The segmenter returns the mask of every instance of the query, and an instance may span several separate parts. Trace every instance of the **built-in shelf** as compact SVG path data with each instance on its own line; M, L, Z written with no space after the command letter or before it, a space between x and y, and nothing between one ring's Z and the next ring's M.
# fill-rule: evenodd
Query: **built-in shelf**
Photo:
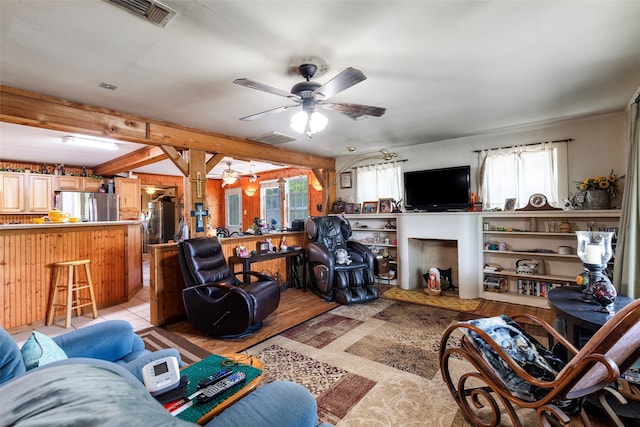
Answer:
M583 271L582 263L576 253L577 241L574 231L594 228L604 230L618 227L620 210L594 211L559 211L483 212L480 218L480 252L482 270L479 277L481 298L498 301L548 308L546 294L550 288L575 283L576 276ZM516 273L517 260L532 260L544 266L543 271L532 274ZM569 222L570 231L557 232L562 221ZM487 264L497 266L498 270L484 270ZM559 253L561 247L571 253ZM556 231L547 231L555 227Z

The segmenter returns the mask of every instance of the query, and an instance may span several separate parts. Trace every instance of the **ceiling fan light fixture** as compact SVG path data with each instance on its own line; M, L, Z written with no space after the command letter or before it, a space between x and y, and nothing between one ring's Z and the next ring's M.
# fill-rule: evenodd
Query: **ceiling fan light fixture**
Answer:
M314 134L321 132L326 126L329 120L323 115L315 111L309 114L305 111L301 111L293 115L291 122L291 126L296 132L303 133L310 137Z
M223 170L222 177L222 187L233 184L237 181L239 177L239 173L236 171L231 169L231 162L229 161L225 163L227 163L228 169Z

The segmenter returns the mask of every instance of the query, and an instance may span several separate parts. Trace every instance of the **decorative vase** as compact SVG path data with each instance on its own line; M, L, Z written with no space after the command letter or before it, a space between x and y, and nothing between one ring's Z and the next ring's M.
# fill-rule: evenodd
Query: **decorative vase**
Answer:
M595 283L592 288L592 297L601 307L595 310L596 311L606 313L613 313L613 305L615 301L617 296L617 292L615 288L608 279L603 278Z
M601 189L593 189L587 191L585 197L585 205L586 209L593 210L603 210L610 209L610 195L608 191Z

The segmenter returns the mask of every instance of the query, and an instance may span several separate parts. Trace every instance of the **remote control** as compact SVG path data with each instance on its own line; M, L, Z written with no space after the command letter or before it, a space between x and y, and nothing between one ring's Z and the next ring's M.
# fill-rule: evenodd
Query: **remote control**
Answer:
M198 383L198 389L204 388L209 386L230 375L233 373L233 369L229 368L224 368L226 369L221 370L215 374L206 378L205 378Z
M243 372L237 372L224 379L208 387L201 389L202 393L198 397L198 403L204 403L214 399L216 397L225 391L242 382L246 379L246 374Z

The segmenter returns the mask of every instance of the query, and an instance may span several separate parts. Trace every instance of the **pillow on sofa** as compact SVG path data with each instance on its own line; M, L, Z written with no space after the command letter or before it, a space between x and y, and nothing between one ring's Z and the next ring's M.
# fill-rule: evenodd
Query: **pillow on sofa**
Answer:
M24 344L21 349L22 357L27 371L46 364L60 360L68 359L65 353L52 339L45 335L36 331L34 331L28 340Z

